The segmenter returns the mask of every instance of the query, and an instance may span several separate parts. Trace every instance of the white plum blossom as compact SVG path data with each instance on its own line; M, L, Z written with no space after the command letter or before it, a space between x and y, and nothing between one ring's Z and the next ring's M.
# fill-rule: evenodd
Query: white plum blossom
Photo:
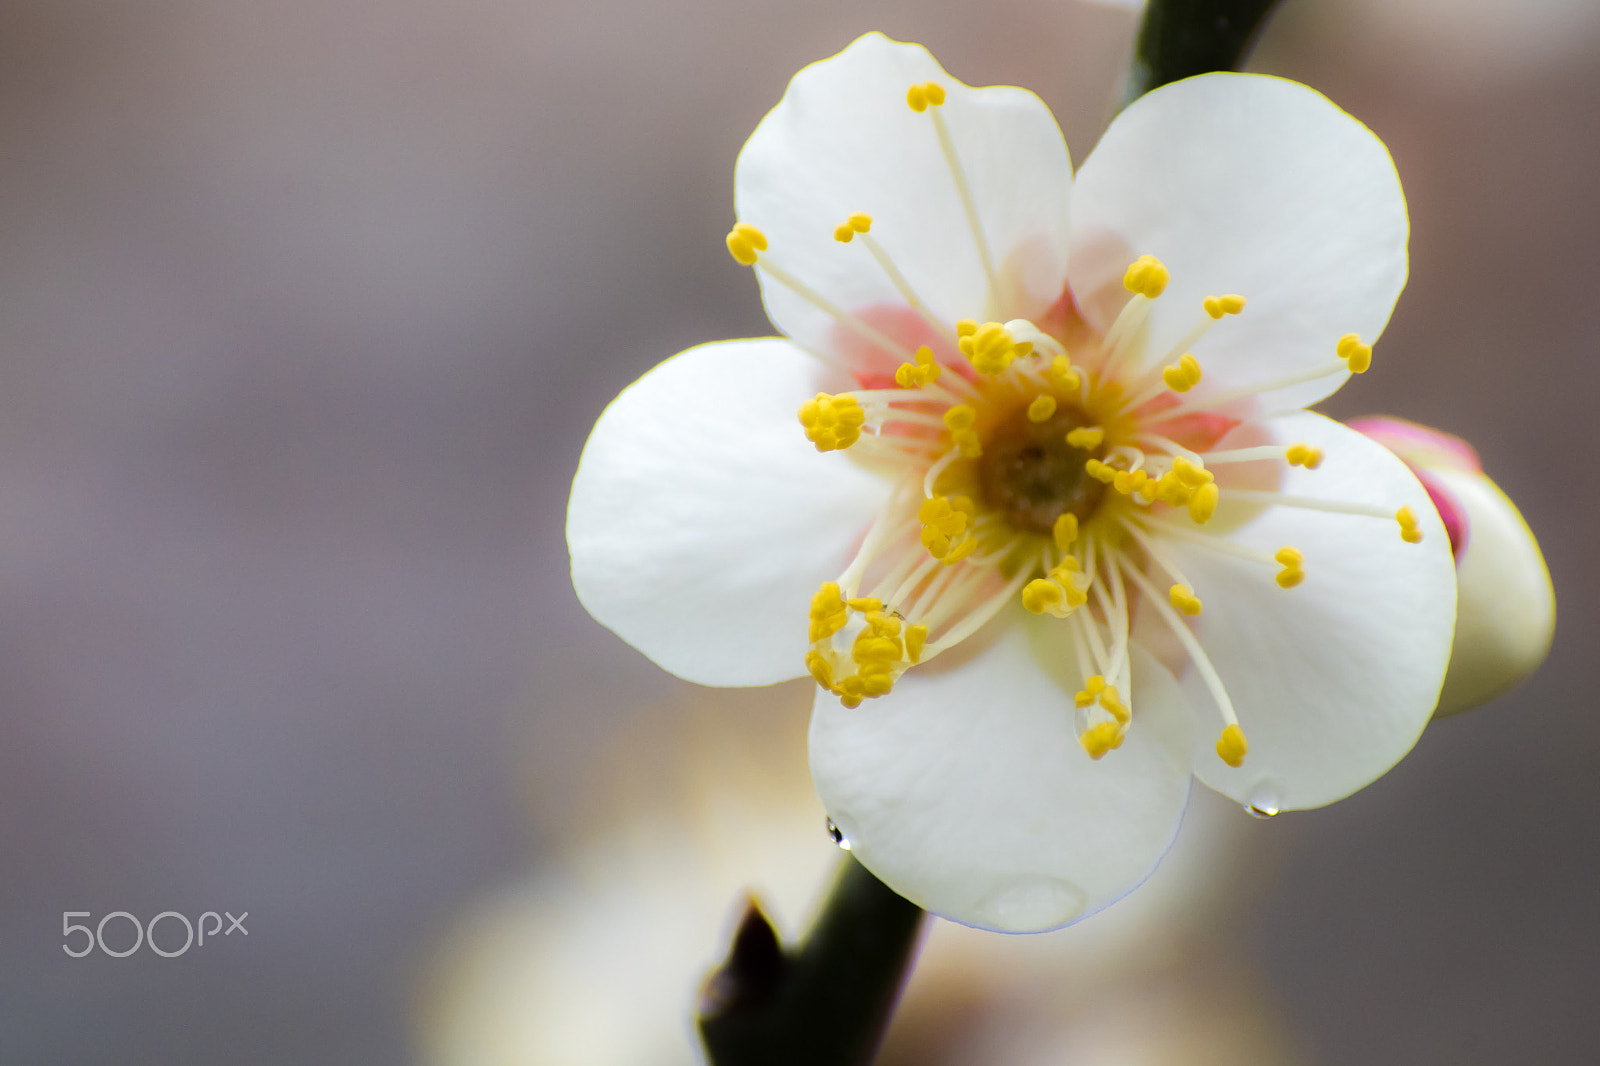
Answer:
M582 455L567 514L574 587L590 613L669 671L707 685L762 685L809 673L819 685L809 738L819 797L863 864L910 901L958 922L1009 932L1057 928L1111 903L1145 878L1174 839L1193 777L1262 813L1324 805L1368 784L1407 753L1430 718L1449 654L1456 593L1448 540L1424 489L1399 459L1364 436L1305 409L1366 368L1406 277L1407 214L1392 160L1371 132L1312 89L1279 78L1217 73L1173 83L1129 105L1074 176L1063 137L1044 103L1023 89L961 85L922 48L871 34L798 75L739 155L731 254L754 269L779 338L710 343L673 356L627 389L603 413Z

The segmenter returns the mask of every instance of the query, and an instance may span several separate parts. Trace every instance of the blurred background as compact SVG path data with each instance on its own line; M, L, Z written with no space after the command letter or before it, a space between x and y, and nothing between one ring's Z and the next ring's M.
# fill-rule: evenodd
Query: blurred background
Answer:
M567 0L3 1L0 25L0 1064L26 1066L126 1063L585 1064L694 1062L687 1014L749 888L788 933L800 931L835 858L805 774L806 685L706 693L671 679L589 619L571 594L563 535L566 494L589 425L618 390L668 354L706 340L769 333L752 278L724 253L737 149L797 70L873 28L926 44L963 81L1027 85L1050 103L1080 161L1110 116L1136 21L1130 5L1069 0L968 3ZM1176 851L1145 891L1078 928L1027 939L935 927L885 1057L895 1063L1560 1063L1593 1061L1600 979L1600 717L1594 715L1598 504L1581 479L1599 385L1600 6L1589 0L1285 0L1252 65L1311 83L1371 126L1391 147L1412 205L1412 277L1374 366L1325 406L1334 416L1391 412L1467 436L1540 536L1562 605L1552 659L1531 682L1485 709L1436 725L1394 773L1335 807L1259 821L1201 794ZM65 956L61 913L153 915L248 912L245 928L175 956ZM104 934L120 950L134 935L120 918Z

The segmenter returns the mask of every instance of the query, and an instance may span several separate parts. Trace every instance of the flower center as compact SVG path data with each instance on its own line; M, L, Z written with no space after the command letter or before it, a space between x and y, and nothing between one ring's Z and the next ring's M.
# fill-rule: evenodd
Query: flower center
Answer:
M1086 463L1096 456L1091 451L1066 443L1070 431L1093 424L1077 406L1062 404L1044 421L1034 421L1023 406L998 424L983 445L977 464L978 479L985 502L1018 531L1049 535L1062 515L1071 514L1085 522L1098 506L1107 486L1086 472Z

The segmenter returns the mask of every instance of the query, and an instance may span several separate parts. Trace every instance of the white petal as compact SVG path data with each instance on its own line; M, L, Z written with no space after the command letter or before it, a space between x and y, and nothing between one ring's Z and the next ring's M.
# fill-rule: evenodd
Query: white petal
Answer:
M592 615L661 666L685 679L711 685L763 685L803 674L808 601L821 582L836 578L848 563L869 522L888 495L888 483L841 452L816 453L796 419L799 405L818 391L839 385L817 362L781 339L728 341L690 349L662 363L624 391L602 414L585 447L569 501L567 531L576 594Z
M1311 88L1271 76L1213 73L1174 83L1139 98L1118 117L1080 169L1075 183L1070 286L1090 322L1104 330L1128 297L1120 283L1125 266L1138 255L1153 254L1168 265L1172 281L1153 307L1147 360L1161 359L1203 315L1203 298L1237 292L1249 301L1242 315L1225 317L1193 349L1206 378L1194 395L1261 384L1334 361L1338 338L1354 331L1370 344L1383 329L1406 278L1408 221L1397 173L1385 147L1367 128ZM1333 392L1348 375L1344 371L1264 396L1259 411L1283 411L1306 405Z
M1272 506L1226 536L1233 542L1270 553L1289 545L1304 553L1305 581L1286 591L1274 582L1278 566L1240 559L1171 538L1163 545L1193 583L1205 608L1193 627L1235 707L1250 748L1240 769L1229 768L1213 750L1223 722L1217 718L1198 732L1196 772L1204 782L1242 802L1277 809L1316 807L1341 798L1379 777L1413 746L1435 706L1450 650L1455 604L1455 577L1446 534L1422 487L1400 461L1379 444L1320 415L1302 411L1267 424L1279 443L1307 442L1326 451L1317 471L1289 468L1280 491L1294 495L1414 510L1425 538L1418 544L1404 543L1396 520ZM1195 707L1213 706L1192 669L1181 680ZM1233 508L1223 490L1224 505L1212 522L1225 528Z
M1091 761L1076 738L1073 696L1083 683L1064 623L1009 608L982 635L924 667L911 669L888 696L846 710L828 693L819 693L811 728L811 765L819 796L863 864L896 891L936 914L962 923L1007 932L1037 931L1067 924L1116 900L1144 880L1171 844L1189 793L1192 717L1169 674L1139 649L1134 649L1133 723L1123 747Z
M870 232L940 320L1034 318L1059 299L1063 291L1071 166L1063 136L1043 102L1027 91L1010 87L971 88L951 78L925 49L873 33L860 38L839 55L798 72L779 105L760 123L738 158L736 181L738 218L763 230L771 242L766 257L843 309L916 323L904 300L859 240L843 245L832 234L851 212L867 212L874 219ZM985 271L952 174L940 149L932 114L912 112L905 99L911 85L937 81L949 94L938 111L947 122L1003 292L989 300ZM835 321L759 271L767 310L777 327L801 344L830 351L840 348Z

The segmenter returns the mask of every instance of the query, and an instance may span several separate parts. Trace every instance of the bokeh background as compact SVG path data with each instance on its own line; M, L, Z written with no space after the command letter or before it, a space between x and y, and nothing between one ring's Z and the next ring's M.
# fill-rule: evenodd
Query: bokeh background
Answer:
M804 777L805 686L702 694L668 677L585 616L570 591L562 529L567 488L589 425L615 393L665 355L705 340L768 333L752 279L724 253L736 151L795 70L874 28L927 44L963 81L1028 85L1050 103L1080 160L1110 116L1136 18L1127 5L1053 0L968 3L716 0L281 0L4 0L0 9L0 1062L10 1066L142 1063L543 1064L692 1061L686 1013L747 884L797 931L833 857ZM1065 933L1017 940L936 928L889 1050L902 1063L1584 1063L1599 1043L1600 716L1594 715L1598 500L1585 473L1599 397L1600 7L1589 0L1285 0L1252 65L1311 83L1376 129L1394 154L1412 206L1412 277L1371 371L1325 405L1330 414L1395 413L1466 435L1539 533L1562 604L1554 651L1540 675L1486 709L1434 726L1398 770L1336 807L1260 821L1202 801L1173 857L1144 895ZM248 911L247 929L175 958L62 954L61 912Z

